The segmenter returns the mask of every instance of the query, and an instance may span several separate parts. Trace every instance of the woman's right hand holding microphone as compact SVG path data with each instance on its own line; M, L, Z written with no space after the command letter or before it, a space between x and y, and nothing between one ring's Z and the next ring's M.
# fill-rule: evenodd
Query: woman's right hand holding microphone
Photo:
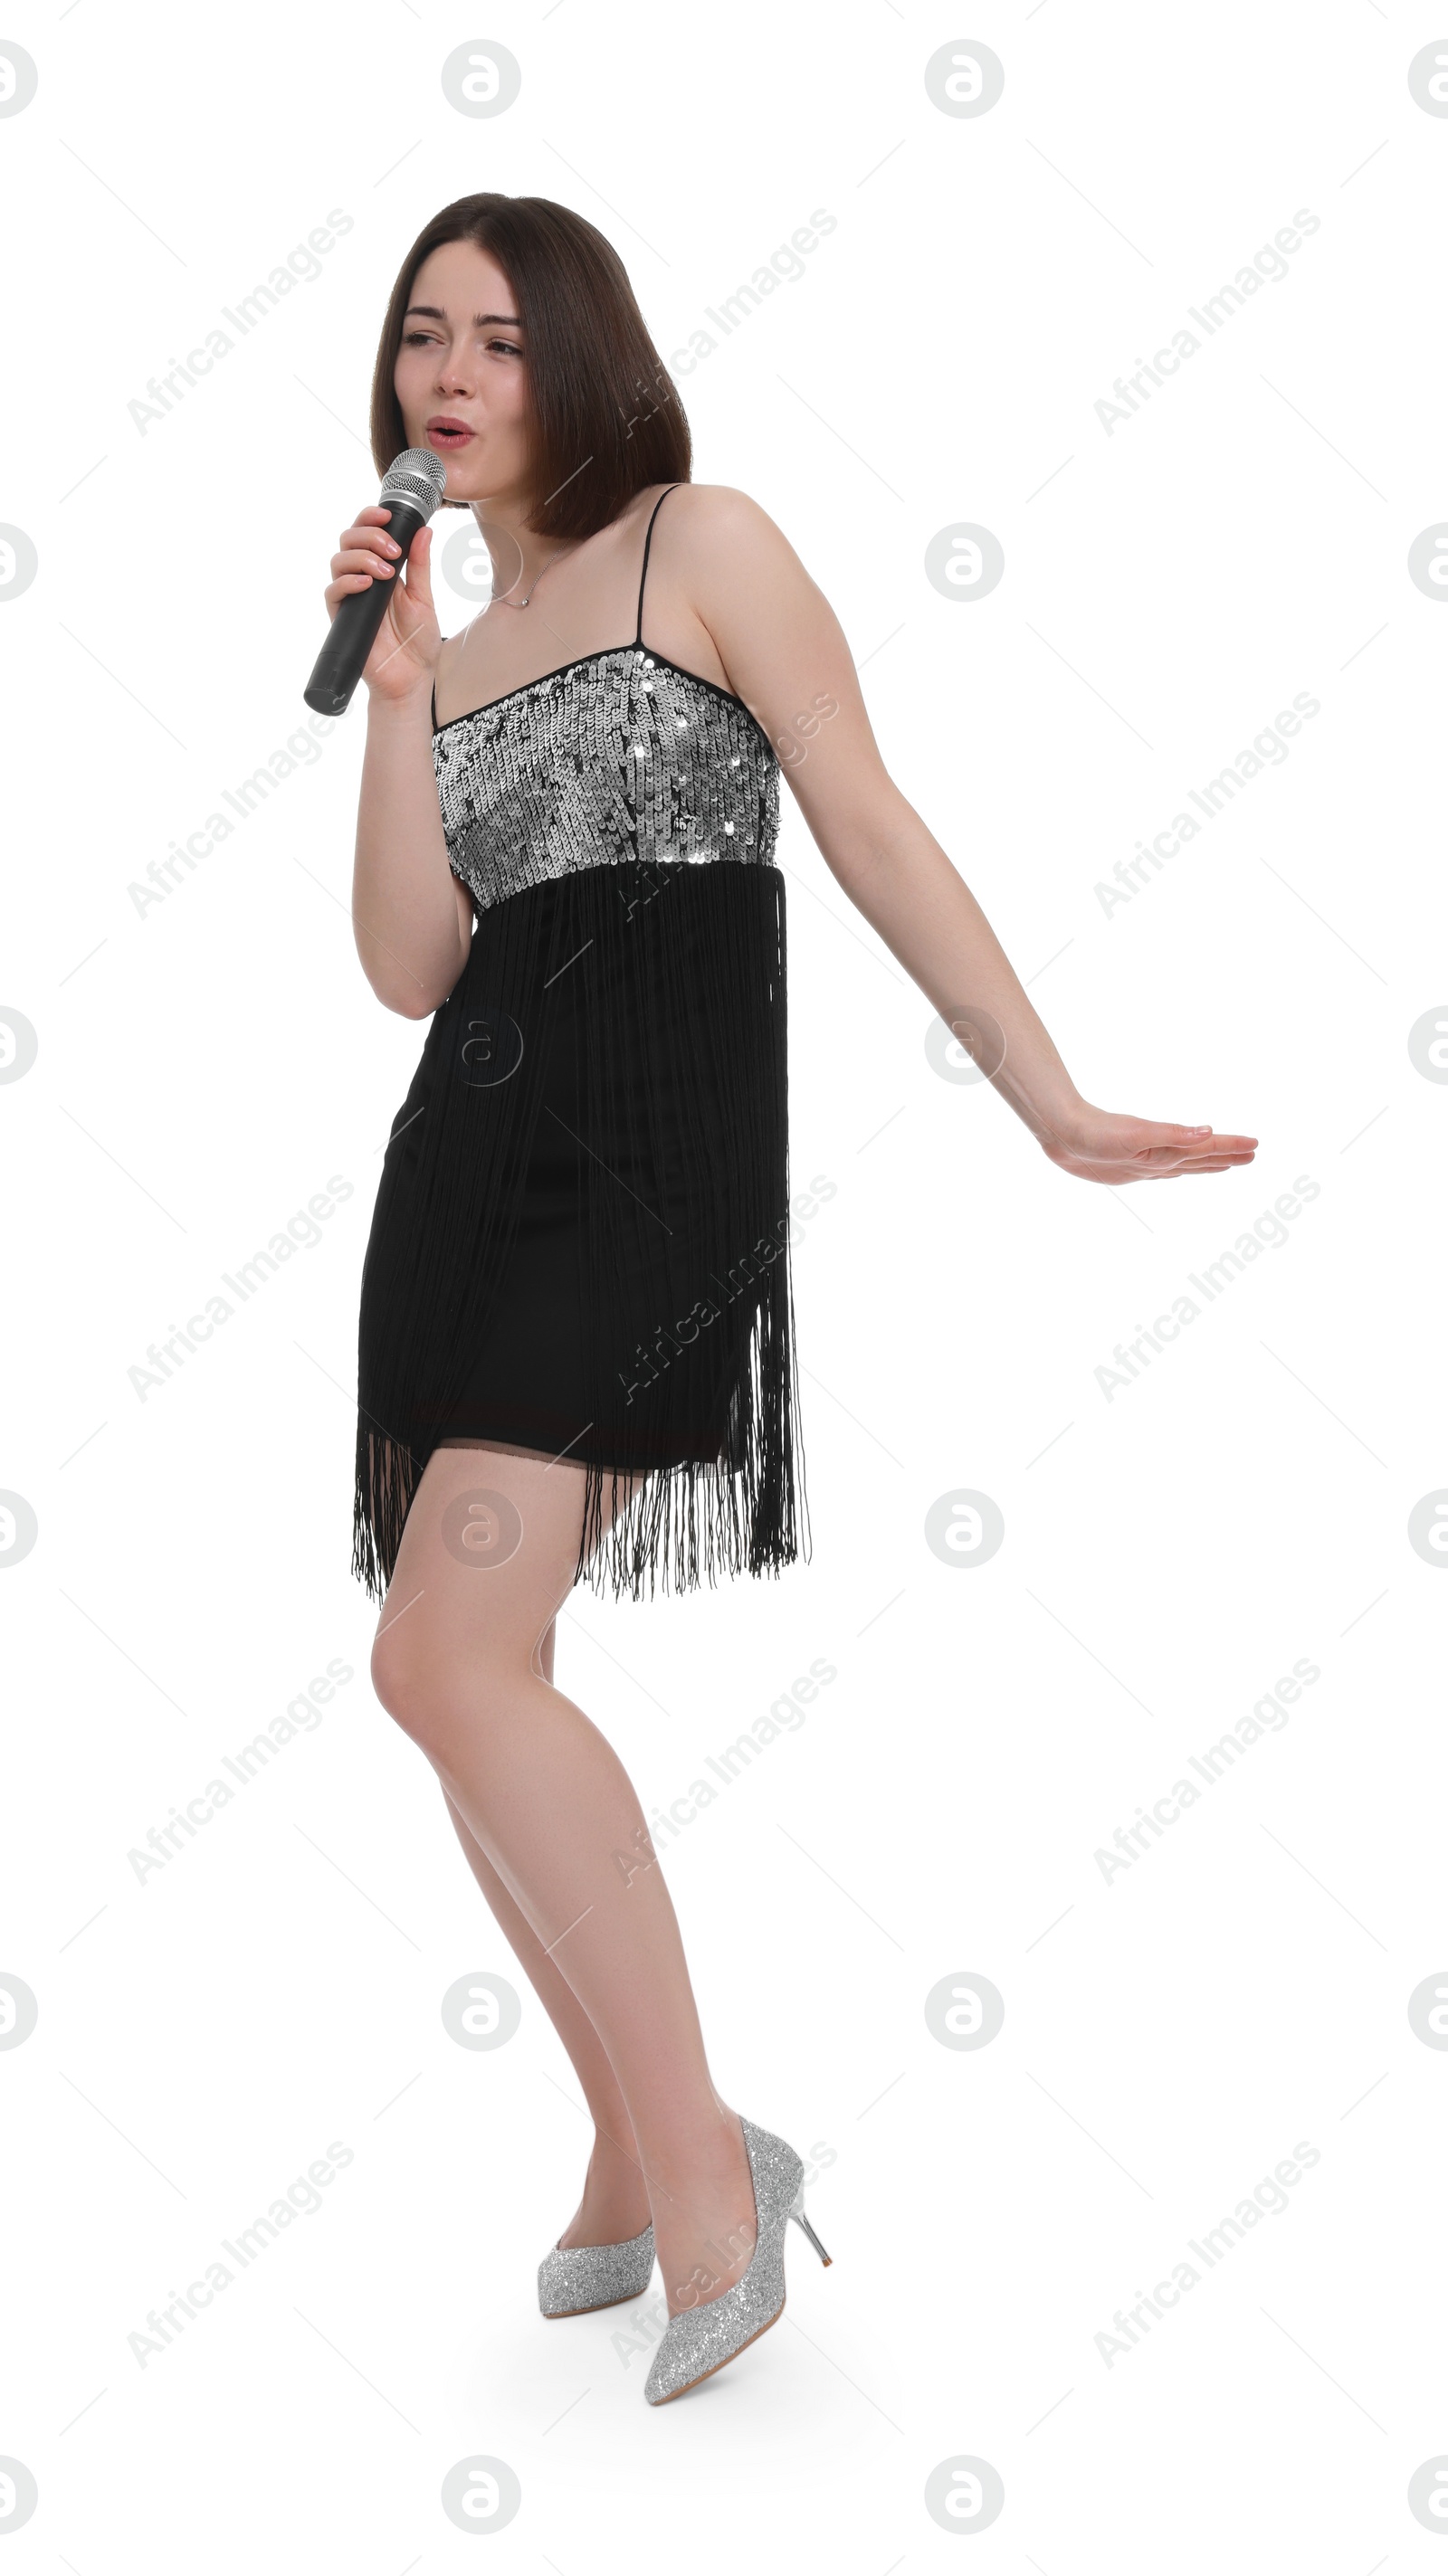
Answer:
M390 584L387 606L362 674L372 699L402 706L418 695L429 698L442 640L433 605L429 574L431 528L423 526L414 538L399 581L399 547L386 530L391 513L380 504L363 508L353 526L341 533L339 550L331 559L332 580L324 593L330 621L335 618L342 599L363 592L379 579Z

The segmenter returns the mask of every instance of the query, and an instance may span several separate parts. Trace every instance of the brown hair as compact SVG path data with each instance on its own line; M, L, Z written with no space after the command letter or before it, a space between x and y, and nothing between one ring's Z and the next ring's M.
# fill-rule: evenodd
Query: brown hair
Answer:
M393 382L405 316L420 266L437 247L468 240L497 260L509 278L525 338L535 502L529 524L540 536L583 539L614 520L637 491L655 482L687 482L691 473L691 438L678 395L648 332L622 262L605 236L577 212L552 200L487 192L458 199L434 216L411 247L400 269L384 319L374 372L370 418L371 449L380 476L408 442Z

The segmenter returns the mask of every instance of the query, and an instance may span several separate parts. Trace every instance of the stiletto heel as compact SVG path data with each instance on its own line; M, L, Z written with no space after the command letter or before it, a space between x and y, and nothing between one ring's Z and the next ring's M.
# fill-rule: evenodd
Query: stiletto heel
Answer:
M670 2318L653 2360L643 2394L655 2406L681 2395L726 2364L777 2321L785 2302L783 2243L789 2218L795 2217L824 2264L831 2260L803 2214L803 2162L786 2141L740 2118L755 2200L756 2239L749 2263L738 2281L728 2291Z
M829 2266L832 2260L805 2214L803 2185L801 2185L789 2210L789 2215L801 2229L819 2257L822 2265Z

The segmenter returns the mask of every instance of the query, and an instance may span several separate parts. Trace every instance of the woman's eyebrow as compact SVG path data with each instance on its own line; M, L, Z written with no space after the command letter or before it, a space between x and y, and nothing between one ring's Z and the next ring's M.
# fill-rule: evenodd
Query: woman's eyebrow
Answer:
M478 314L473 316L473 326L480 328L500 324L515 328L522 328L519 317L501 314ZM413 314L442 321L447 318L440 308L430 306L412 305L406 308L404 319Z

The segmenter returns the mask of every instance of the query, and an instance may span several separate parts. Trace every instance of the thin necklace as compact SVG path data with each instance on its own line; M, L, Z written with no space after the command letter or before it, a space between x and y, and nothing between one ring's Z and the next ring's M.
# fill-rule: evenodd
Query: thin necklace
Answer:
M535 576L529 593L521 600L512 600L502 594L498 595L498 603L515 609L525 609L529 604L538 584L546 572L559 557L575 550L582 540L577 540L572 546L560 548L554 556L548 558Z

